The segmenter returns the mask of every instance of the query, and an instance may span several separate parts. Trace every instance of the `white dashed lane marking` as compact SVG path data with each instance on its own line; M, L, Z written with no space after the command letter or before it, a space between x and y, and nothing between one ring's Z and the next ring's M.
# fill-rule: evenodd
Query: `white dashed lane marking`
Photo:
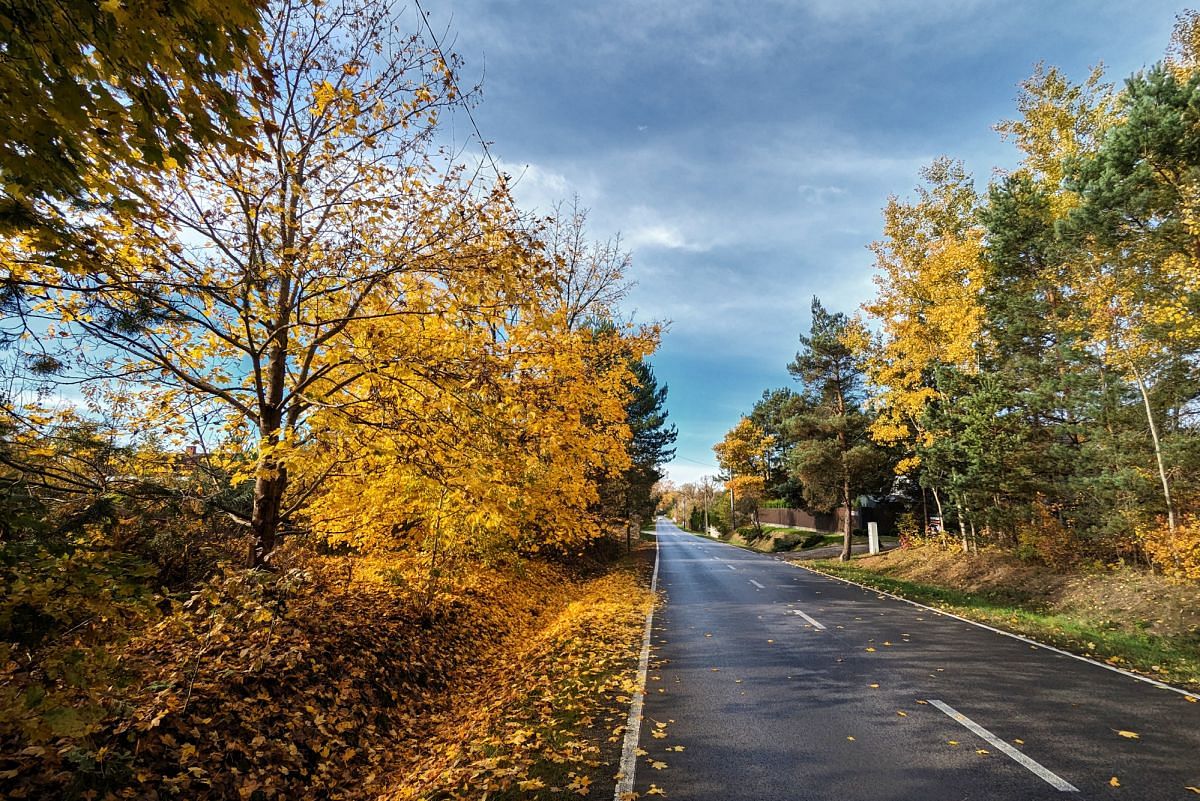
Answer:
M1060 791L1067 792L1078 792L1077 788L961 713L939 700L929 699L928 703L936 708L969 730Z
M789 610L789 613L802 617L817 630L825 630L825 626L820 623L804 612L799 610Z

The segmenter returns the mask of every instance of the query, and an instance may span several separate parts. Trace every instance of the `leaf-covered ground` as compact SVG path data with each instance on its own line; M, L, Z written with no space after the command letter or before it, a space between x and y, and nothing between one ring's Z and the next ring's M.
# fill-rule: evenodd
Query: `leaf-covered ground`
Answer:
M500 659L493 660L474 682L460 685L451 704L429 719L411 759L402 760L399 777L385 797L390 801L415 801L419 799L515 799L600 798L611 797L630 696L635 689L635 664L646 613L651 602L644 560L576 585L570 599L534 627Z
M378 561L358 564L352 574L337 560L315 560L279 579L240 571L207 586L120 650L126 680L111 687L108 715L99 731L35 746L6 736L0 758L8 798L398 799L478 797L481 789L514 797L602 796L588 788L617 769L604 763L604 747L619 734L619 708L633 678L632 666L650 596L635 560L586 578L548 564L527 562L472 572L429 603L403 565Z

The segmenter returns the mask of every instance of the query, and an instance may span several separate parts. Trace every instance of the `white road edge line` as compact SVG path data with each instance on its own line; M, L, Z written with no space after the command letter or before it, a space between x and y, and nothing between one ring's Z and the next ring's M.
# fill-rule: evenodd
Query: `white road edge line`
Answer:
M938 709L952 719L983 739L1056 789L1063 792L1079 792L1077 788L1006 742L1002 740L972 720L940 700L928 699L928 703Z
M638 663L636 685L639 689L634 692L627 721L619 768L620 774L614 793L614 801L622 801L623 797L628 797L632 792L636 767L636 752L638 747L647 674L654 605L653 600L646 616L642 645ZM655 546L656 553L651 585L651 593L655 594L659 569L659 538L656 526Z
M949 617L989 631L1015 639L1048 651L1096 666L1162 689L1171 691L1190 698L1200 698L1195 692L1179 688L1127 670L1077 654L1066 651L1022 635L1002 630L935 607L928 606L901 596L844 578L830 575L791 561L790 564L822 577L853 585L877 594L885 596L937 614Z
M765 589L764 585L761 584L755 580L751 579L748 581L755 586L760 589Z
M804 612L799 610L789 610L790 614L801 616L817 630L826 630L826 627Z

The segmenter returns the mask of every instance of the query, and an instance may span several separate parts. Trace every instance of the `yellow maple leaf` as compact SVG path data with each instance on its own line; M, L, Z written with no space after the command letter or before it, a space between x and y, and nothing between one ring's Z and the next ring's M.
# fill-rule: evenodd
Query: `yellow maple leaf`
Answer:
M1113 787L1120 787L1121 785L1119 780L1117 776L1112 776L1109 781L1109 785Z
M1139 734L1131 731L1125 730L1114 730L1119 736L1130 739L1139 739Z

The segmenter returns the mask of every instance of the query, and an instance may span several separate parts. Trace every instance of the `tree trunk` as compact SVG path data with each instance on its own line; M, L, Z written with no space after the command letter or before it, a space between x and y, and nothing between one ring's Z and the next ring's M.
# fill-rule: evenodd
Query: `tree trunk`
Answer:
M286 468L273 460L267 459L260 466L255 483L251 527L255 540L252 554L251 567L261 567L268 565L272 553L277 545L282 500L287 481Z
M946 547L946 520L940 496L936 487L932 487L932 492L938 512L939 524L939 543L942 548Z
M1139 372L1134 368L1133 374L1144 404L1150 431L1158 473L1160 478L1165 504L1167 511L1171 546L1173 554L1175 549L1174 537L1177 526L1176 512L1171 493L1160 444L1159 435L1147 389ZM1178 563L1178 554L1173 556Z
M964 520L963 508L960 502L955 497L954 500L962 543L963 553L969 553L969 542Z
M852 536L853 530L852 511L850 495L850 486L848 477L843 479L843 498L845 509L845 516L843 524L843 547L839 559L844 562L850 560L852 551Z

